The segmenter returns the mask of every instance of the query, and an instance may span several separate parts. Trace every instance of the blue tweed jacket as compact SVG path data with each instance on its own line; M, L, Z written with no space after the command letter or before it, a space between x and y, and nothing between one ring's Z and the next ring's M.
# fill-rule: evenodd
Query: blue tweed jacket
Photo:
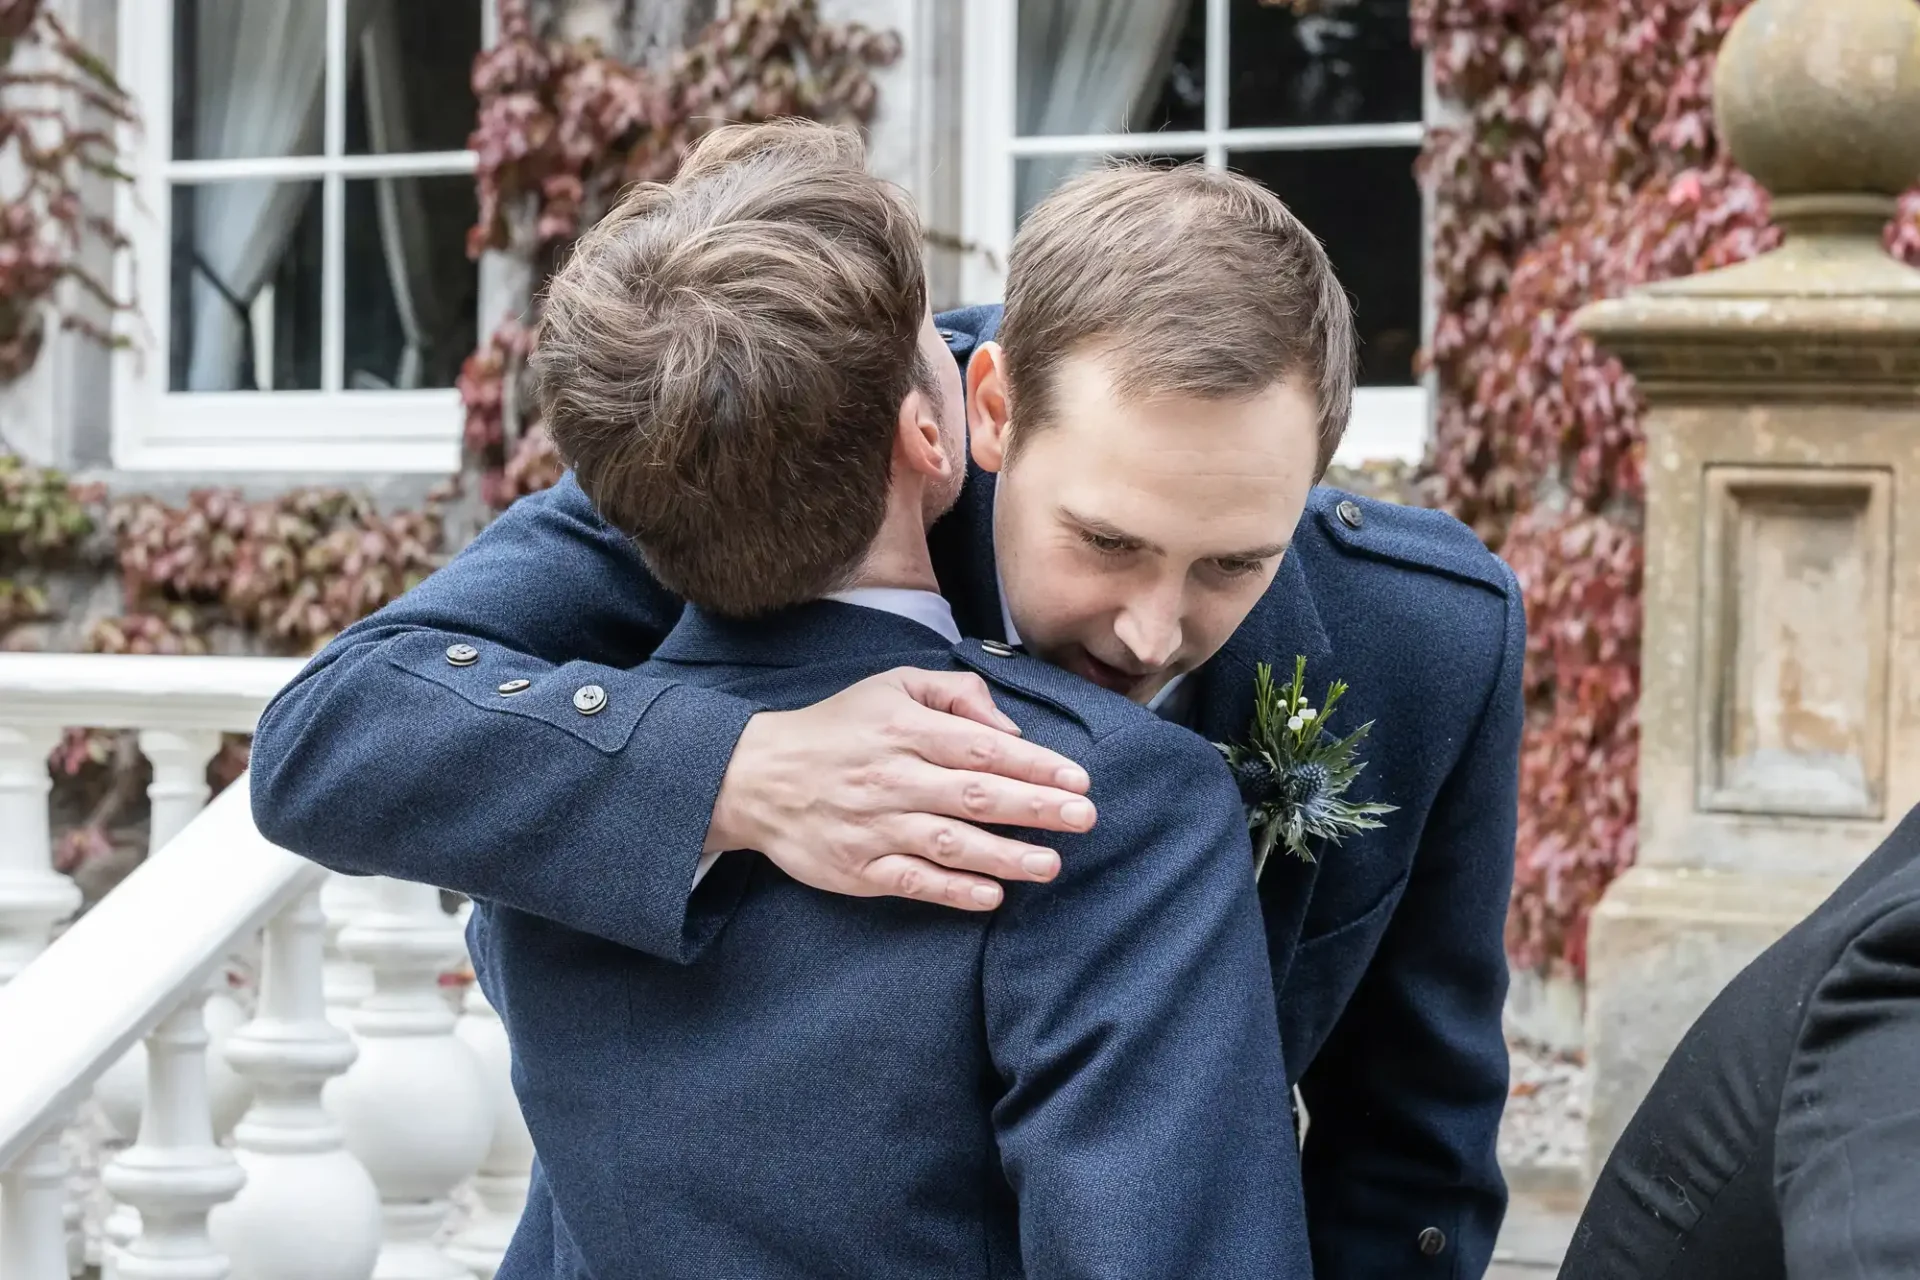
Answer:
M1050 887L1013 886L999 911L974 915L898 900L869 902L811 890L750 851L725 855L690 899L691 965L657 958L498 901L478 900L471 932L477 973L511 1035L516 1089L540 1154L542 1185L502 1277L1115 1277L1308 1277L1311 1265L1250 847L1223 761L1208 744L1135 705L1031 659L949 644L920 624L870 609L823 601L745 627L689 609L640 672L782 708L806 705L893 665L979 670L1027 736L1089 765L1102 818L1097 831L1063 841L1063 873ZM449 692L478 731L513 719L501 681L531 679L524 697L571 705L575 687L561 670L489 644L469 666L449 665L436 638L418 634L395 648L395 659ZM465 786L455 780L425 802L458 804ZM638 846L653 838L645 819L624 832Z
M1324 1279L1482 1276L1507 1199L1494 1151L1506 1091L1504 922L1512 875L1526 624L1515 578L1463 525L1443 515L1317 489L1270 591L1220 653L1201 670L1194 728L1215 741L1242 735L1251 717L1253 664L1307 658L1314 683L1338 676L1353 685L1338 717L1348 726L1375 721L1357 796L1399 806L1385 823L1306 864L1277 856L1260 885L1286 1062L1308 1106L1303 1176L1316 1273ZM665 959L686 958L693 944L687 890L721 778L740 731L761 702L636 665L656 648L682 610L569 479L514 506L426 584L338 636L264 713L253 751L255 820L273 840L339 869L414 878L472 892ZM936 570L965 635L1003 640L991 533L992 475L973 473L956 508L931 531ZM476 719L444 680L443 648L462 640L556 667L551 693L511 698L509 713ZM958 360L993 334L1000 310L989 306L939 317ZM606 710L583 718L563 692L590 682L609 691Z

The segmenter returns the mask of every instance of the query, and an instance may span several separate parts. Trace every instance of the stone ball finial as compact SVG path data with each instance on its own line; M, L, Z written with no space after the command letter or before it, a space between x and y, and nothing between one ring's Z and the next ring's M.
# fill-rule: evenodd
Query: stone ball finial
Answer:
M1777 198L1853 196L1893 198L1920 179L1920 0L1755 0L1730 28L1719 53L1713 83L1715 119L1734 160Z

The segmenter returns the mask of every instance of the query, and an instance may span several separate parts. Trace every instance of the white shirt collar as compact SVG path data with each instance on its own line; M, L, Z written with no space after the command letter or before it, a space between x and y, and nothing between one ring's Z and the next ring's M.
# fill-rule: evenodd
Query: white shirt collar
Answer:
M847 604L891 613L922 625L951 643L958 644L962 638L948 602L937 593L914 589L871 587L831 593L826 598ZM720 856L720 851L702 854L698 859L692 883L695 887L704 879Z
M937 633L950 643L959 643L962 638L948 602L938 593L917 589L881 587L866 587L831 593L826 598L847 604L884 611L918 623Z

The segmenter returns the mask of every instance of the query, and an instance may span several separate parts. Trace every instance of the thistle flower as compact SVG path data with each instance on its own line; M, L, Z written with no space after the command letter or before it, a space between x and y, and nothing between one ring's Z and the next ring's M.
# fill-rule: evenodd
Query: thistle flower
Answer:
M1254 840L1256 878L1276 845L1284 845L1293 856L1309 863L1315 859L1310 840L1338 845L1347 834L1384 825L1377 819L1395 809L1391 804L1349 802L1344 795L1366 766L1358 758L1358 747L1372 729L1371 721L1343 737L1334 737L1325 725L1349 686L1334 680L1317 710L1307 702L1304 692L1305 657L1297 657L1292 683L1283 690L1274 684L1270 667L1261 663L1255 670L1255 718L1244 743L1216 744L1226 757L1247 810L1249 829Z

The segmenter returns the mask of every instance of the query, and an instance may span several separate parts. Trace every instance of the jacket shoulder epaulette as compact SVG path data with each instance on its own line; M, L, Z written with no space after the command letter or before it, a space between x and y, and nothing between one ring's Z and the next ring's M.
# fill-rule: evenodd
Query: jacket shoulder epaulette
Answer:
M1316 486L1310 497L1307 516L1323 532L1328 542L1343 554L1385 561L1415 570L1436 573L1507 595L1513 584L1511 572L1466 525L1445 512L1381 501L1326 486Z
M1095 741L1152 713L1120 695L1091 684L1078 676L1002 643L967 640L954 647L955 657L995 686L1046 706L1067 717Z

